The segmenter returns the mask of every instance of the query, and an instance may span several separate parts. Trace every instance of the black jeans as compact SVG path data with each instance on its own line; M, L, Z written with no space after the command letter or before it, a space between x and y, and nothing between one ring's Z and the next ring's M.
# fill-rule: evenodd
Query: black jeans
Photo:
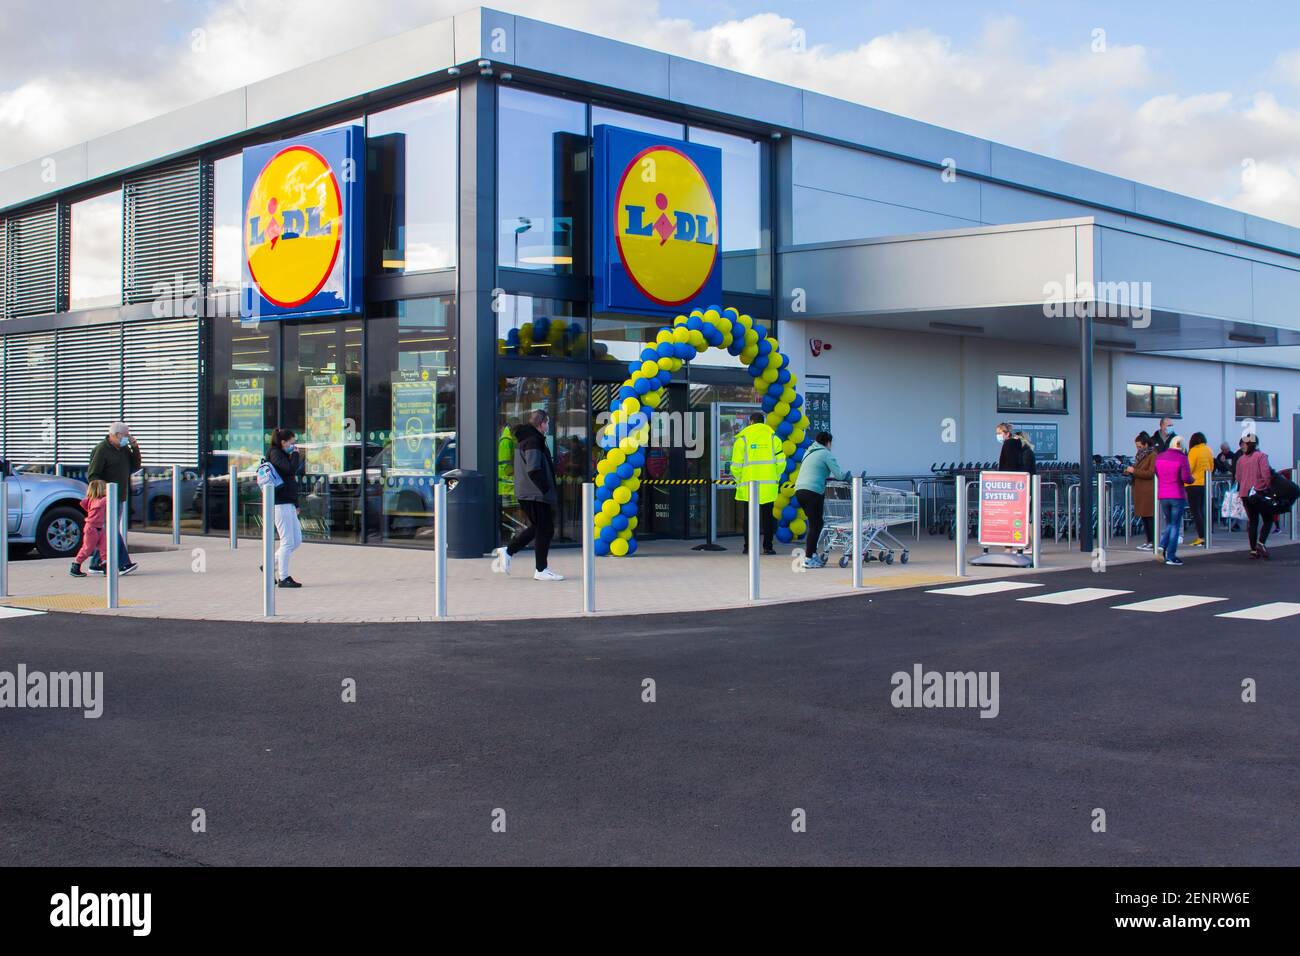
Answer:
M807 516L807 534L805 544L805 557L811 557L817 554L817 544L824 525L824 494L819 494L810 490L796 490L796 500Z
M1198 538L1204 540L1205 536L1205 499L1206 489L1204 485L1192 485L1186 487L1188 506L1192 513Z
M519 504L529 522L528 526L515 534L507 545L507 553L512 557L532 543L535 550L535 566L537 571L546 570L550 543L554 533L554 507L548 503L532 500L520 500Z
M1147 544L1154 544L1154 521L1153 517L1142 517L1141 519Z
M1255 550L1257 544L1263 546L1266 542L1272 528L1273 513L1263 505L1254 496L1242 499L1248 517L1247 528L1249 545L1251 550Z
M773 550L773 544L776 522L775 516L772 511L773 503L769 502L760 505L760 529L762 540L762 546L765 551ZM744 503L745 510L742 514L742 523L744 547L748 551L749 516L748 511L749 503Z

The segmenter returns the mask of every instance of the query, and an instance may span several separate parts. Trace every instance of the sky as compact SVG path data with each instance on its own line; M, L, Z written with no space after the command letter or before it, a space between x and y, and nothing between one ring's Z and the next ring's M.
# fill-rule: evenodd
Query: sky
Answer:
M1288 2L1187 0L953 2L946 0L502 0L488 5L826 93L1300 226L1300 5ZM8 0L0 9L0 168L5 168L325 56L450 15L474 4L467 0L198 0Z

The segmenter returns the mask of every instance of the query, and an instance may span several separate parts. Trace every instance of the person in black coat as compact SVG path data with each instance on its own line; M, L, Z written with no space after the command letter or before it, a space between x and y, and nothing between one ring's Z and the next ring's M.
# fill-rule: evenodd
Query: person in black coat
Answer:
M1002 471L1017 472L1024 471L1023 452L1023 446L1020 440L1014 437L1012 424L1006 422L997 424L996 435L1001 447L999 457L998 470Z
M274 490L274 517L276 533L280 540L280 546L276 553L276 586L283 588L298 588L302 585L291 577L289 564L292 554L302 543L302 531L299 517L298 496L298 475L302 473L304 465L302 454L297 447L295 431L287 428L276 428L273 433L266 457L282 481Z
M558 485L555 465L545 437L549 429L549 415L543 409L536 409L529 413L525 422L515 428L514 479L515 496L528 521L527 526L514 535L506 546L495 549L493 553L493 571L509 575L513 556L532 543L535 553L534 580L551 582L564 580L563 576L550 569L548 563L549 546L554 533L556 509L558 505Z

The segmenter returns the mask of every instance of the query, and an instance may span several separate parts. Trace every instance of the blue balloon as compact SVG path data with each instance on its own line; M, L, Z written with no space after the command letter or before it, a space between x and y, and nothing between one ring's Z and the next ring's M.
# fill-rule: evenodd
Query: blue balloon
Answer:
M612 491L622 483L622 480L617 473L617 471L613 471L606 474L604 478L604 485Z
M783 439L789 436L793 430L792 424L788 422L781 422L776 429L777 436Z
M762 370L756 362L747 366L746 371L752 378L756 378L761 374Z
M660 357L674 357L675 353L674 342L661 342L656 347L656 354Z
M612 523L600 528L599 536L600 540L606 542L612 541L617 535L618 528L617 530Z
M797 509L791 505L786 505L781 512L781 520L786 523L793 521L797 515Z
M792 408L796 408L801 407L804 403L804 397L800 394L797 393L790 404Z
M792 541L793 535L790 529L784 526L781 526L776 529L775 535L777 539L783 543L788 543Z
M601 503L611 497L612 491L602 484L595 488L595 499L597 503Z
M760 339L757 344L758 352L759 356L766 356L771 352L772 348L770 341L764 339ZM765 367L768 363L764 363Z
M727 351L734 356L738 356L743 349L745 344L742 336L733 336L733 342L727 347Z
M786 415L785 420L792 423L792 424L798 421L803 416L800 410L795 408L791 408L790 412Z
M687 329L695 331L702 331L704 327L702 320L697 316L693 315L687 318L686 327Z
M507 341L513 344L518 343L519 339L519 332L517 328L512 328L508 330L506 337Z
M651 390L651 380L646 378L640 378L634 381L632 388L636 396L638 397ZM620 390L620 397L632 397L622 395Z
M643 363L639 362L632 362L627 365L629 377L638 372L639 372Z
M635 397L636 393L633 386L627 385L621 385L617 394L619 402L627 398Z
M636 516L639 510L638 503L634 500L628 500L630 501L621 506L620 515L629 518Z
M634 468L625 462L617 467L616 471L620 478L625 481L633 477L634 472Z
M705 339L710 345L715 347L721 345L723 338L722 333L714 326L709 324L704 331L704 335Z
M637 541L634 537L627 540L627 549L626 556L630 556L636 553L637 547Z
M694 347L688 343L674 343L675 357L684 360L688 360L694 357L696 354Z
M728 318L733 322L739 318L739 312L733 307L727 307L721 310L720 314ZM714 305L709 308L713 310L718 310L718 306Z
M609 543L602 538L595 541L595 553L599 556L606 556L610 554Z
M606 528L601 530L613 529L614 534L625 529L628 525L628 518L620 513L614 517Z
M769 395L765 395L762 399L761 406L765 413L771 413L774 409L777 403L777 399L773 396Z
M644 348L640 355L641 360L643 363L647 361L656 362L659 356L658 352L656 348Z
M784 390L784 385L774 382L767 387L767 393L774 396L780 396Z
M639 450L626 458L626 463L631 465L633 469L642 468L645 464L645 454L643 450Z
M791 374L787 368L783 367L778 372L777 382L784 384L789 382L791 378Z
M569 324L568 329L569 333L576 336L582 333L583 327L580 322L574 321Z
M805 451L803 447L797 449L791 459L796 463L800 463L805 456Z
M658 375L658 380L661 387L666 387L672 382L672 372L666 369L661 369Z

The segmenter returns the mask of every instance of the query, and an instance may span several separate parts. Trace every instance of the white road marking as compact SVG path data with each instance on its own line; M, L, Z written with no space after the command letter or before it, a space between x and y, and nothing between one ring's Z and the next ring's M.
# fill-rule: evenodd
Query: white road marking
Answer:
M45 611L24 608L4 606L0 606L0 619L21 617L46 614Z
M1165 597L1151 599L1129 604L1116 606L1112 609L1161 613L1189 608L1211 603L1227 600L1227 598L1207 596L1178 594Z
M1016 599L1020 601L1055 605L1070 605L1103 599L1133 593L1128 590L1088 587L1047 594L1035 595Z
M1240 610L1218 614L1216 617L1259 621L1272 621L1300 614L1300 603L1292 602L1274 602Z
M966 597L978 596L1020 589L1042 587L1042 584L1036 583L1005 581L993 581L926 591L927 593Z

